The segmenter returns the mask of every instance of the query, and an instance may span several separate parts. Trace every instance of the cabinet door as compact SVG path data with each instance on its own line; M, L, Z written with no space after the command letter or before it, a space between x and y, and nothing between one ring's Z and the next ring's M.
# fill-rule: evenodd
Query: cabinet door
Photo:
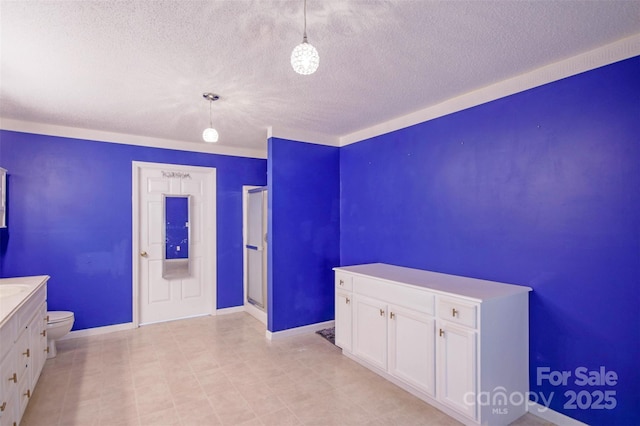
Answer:
M46 328L46 303L43 303L29 325L28 329L30 338L29 345L31 353L30 370L30 388L32 392L34 389L43 367L46 360L46 355L45 351L47 347Z
M387 308L386 304L378 300L358 295L354 295L354 319L353 350L354 354L375 366L380 368L386 371L387 365L387 327L386 312Z
M438 334L436 338L437 346L437 358L436 362L438 374L437 383L438 400L475 420L477 418L476 411L476 379L477 375L476 360L476 332L442 321L437 322Z
M335 344L339 347L346 351L351 352L352 348L352 294L347 292L336 291L335 302Z
M0 384L0 426L12 426L18 420L18 397L19 391L17 379L17 367L18 363L14 349L10 350L0 364L0 372L2 380Z
M20 335L14 346L17 362L17 378L19 407L18 412L18 416L21 417L25 410L31 395L31 386L29 366L31 362L31 349L29 346L29 331L27 327Z
M431 316L408 309L389 305L389 373L397 377L408 384L432 396L435 396L435 321Z

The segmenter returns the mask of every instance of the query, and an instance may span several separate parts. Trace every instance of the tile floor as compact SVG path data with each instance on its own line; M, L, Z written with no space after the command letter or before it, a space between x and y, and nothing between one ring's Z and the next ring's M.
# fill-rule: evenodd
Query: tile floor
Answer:
M339 349L315 333L270 342L264 338L264 325L245 313L211 316L146 326L138 329L61 341L58 345L58 357L47 362L20 426L125 425L148 426L262 425L458 425L455 420L343 356ZM516 422L518 426L537 426L550 424L528 413Z

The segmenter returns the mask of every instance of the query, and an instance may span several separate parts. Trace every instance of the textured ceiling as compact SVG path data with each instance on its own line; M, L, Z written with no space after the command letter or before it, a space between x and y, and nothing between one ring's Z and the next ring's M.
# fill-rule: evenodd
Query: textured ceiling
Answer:
M585 52L640 32L640 1L445 1L307 0L308 38L320 53L320 69L312 76L295 75L288 61L292 50L302 39L303 1L230 0L188 1L1 1L0 6L1 31L0 118L179 141L186 150L203 143L200 134L209 121L209 106L201 94L209 90L222 96L213 106L213 121L220 134L219 146L265 150L267 126L304 130L337 138L528 71Z

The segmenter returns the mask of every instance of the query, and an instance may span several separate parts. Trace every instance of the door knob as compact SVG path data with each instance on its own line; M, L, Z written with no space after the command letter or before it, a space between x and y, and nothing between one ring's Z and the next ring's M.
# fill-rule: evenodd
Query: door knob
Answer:
M148 257L148 253L145 251L141 251L140 254L141 257Z

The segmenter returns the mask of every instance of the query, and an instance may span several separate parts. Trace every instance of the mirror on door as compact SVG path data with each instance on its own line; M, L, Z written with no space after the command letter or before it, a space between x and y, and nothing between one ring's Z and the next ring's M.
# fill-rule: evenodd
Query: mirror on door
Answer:
M162 272L163 278L170 279L184 278L190 276L190 264L189 260L190 246L190 195L179 196L163 194L164 216L164 225L162 225L164 246L163 255L163 267Z

